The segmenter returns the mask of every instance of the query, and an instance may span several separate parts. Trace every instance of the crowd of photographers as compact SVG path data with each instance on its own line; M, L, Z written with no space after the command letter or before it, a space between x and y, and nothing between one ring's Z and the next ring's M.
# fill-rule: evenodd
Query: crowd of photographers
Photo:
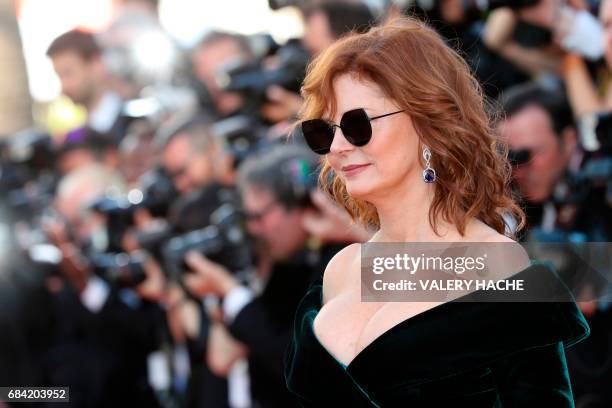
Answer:
M62 85L62 93L87 109L87 124L58 137L30 129L5 139L0 148L0 334L0 384L16 386L70 386L70 402L77 407L155 406L168 407L297 407L286 389L283 376L283 356L291 334L294 310L310 283L320 277L328 260L347 243L368 241L371 231L359 226L316 188L318 161L290 125L297 119L301 103L299 87L309 61L347 31L361 31L401 12L427 20L468 60L494 110L503 110L496 127L509 146L516 190L528 214L528 230L521 239L548 242L609 241L612 234L612 173L611 144L612 0L597 2L550 0L444 0L428 2L270 1L270 7L296 6L303 13L304 37L278 45L267 35L246 36L221 31L208 32L191 50L179 50L161 28L155 14L155 1L125 1L127 11L102 35L73 30L54 39L47 52ZM581 303L592 329L591 337L567 352L577 407L610 407L612 371L612 318L606 302ZM156 46L169 48L172 58L160 66L140 66L129 58L129 48L138 43L138 30L155 34Z

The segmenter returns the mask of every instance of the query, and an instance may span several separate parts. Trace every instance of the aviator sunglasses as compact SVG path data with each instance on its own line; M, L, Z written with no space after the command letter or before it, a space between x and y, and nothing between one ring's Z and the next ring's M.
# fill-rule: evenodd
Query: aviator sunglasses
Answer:
M342 117L339 125L335 124L323 119L312 119L301 122L301 130L309 147L316 153L322 155L329 153L337 126L341 129L346 140L353 145L359 147L366 145L371 140L372 134L372 129L370 121L403 112L405 111L401 110L369 118L363 107L345 112Z

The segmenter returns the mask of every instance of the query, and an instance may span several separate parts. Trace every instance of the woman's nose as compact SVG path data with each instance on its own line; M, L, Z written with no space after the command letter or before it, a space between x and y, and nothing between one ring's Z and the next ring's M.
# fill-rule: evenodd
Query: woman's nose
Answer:
M335 130L334 137L331 144L330 149L330 153L342 153L351 150L355 148L352 144L348 142L343 133L341 127L336 127Z

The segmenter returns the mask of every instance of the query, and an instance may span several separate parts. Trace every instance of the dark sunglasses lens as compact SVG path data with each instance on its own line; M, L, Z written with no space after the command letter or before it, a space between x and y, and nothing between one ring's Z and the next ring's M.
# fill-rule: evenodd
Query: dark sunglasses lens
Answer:
M302 132L309 147L317 154L328 154L332 143L334 135L334 131L333 127L322 119L315 119L302 122L301 126Z
M365 146L370 140L372 135L372 131L369 119L364 109L357 109L355 110L347 111L342 117L340 125L346 139L355 146Z

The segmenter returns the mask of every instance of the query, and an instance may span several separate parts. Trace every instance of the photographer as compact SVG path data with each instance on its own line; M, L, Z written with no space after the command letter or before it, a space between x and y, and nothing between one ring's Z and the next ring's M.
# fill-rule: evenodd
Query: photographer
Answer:
M567 67L567 53L581 56L595 63L603 56L602 27L590 10L591 5L584 1L528 0L527 1L513 2L492 12L487 21L484 34L484 41L488 47L530 74L555 73L559 71L563 74ZM531 31L533 39L529 39L526 35L527 31Z
M544 90L536 84L518 85L505 91L501 102L506 118L499 125L500 134L507 142L512 154L521 156L515 163L513 176L521 195L526 202L527 223L530 228L539 227L546 231L561 227L561 223L565 223L565 228L569 227L565 212L561 211L563 185L567 170L577 171L580 159L580 152L577 148L577 133L571 110L562 92Z
M102 50L91 33L78 30L72 30L58 37L52 42L47 51L47 56L51 59L55 71L59 78L63 93L71 99L74 103L82 105L87 109L88 119L88 126L97 132L105 135L117 144L124 137L128 121L122 115L123 102L118 94L110 89L108 70L102 56Z
M146 276L132 289L119 287L108 276L95 274L91 254L108 246L104 220L100 215L87 211L87 207L92 200L109 193L121 194L125 188L120 176L98 164L91 164L69 173L59 183L55 203L58 216L43 223L51 242L60 250L59 277L49 276L47 284L54 298L54 312L59 323L58 336L48 358L53 370L51 374L54 384L71 387L71 403L80 406L110 407L125 404L133 406L158 406L147 380L146 356L157 346L159 339L159 322L163 322L163 316L156 303L160 298L164 286L160 269L145 266Z
M165 135L161 135L162 150L161 155L162 165L167 175L172 179L177 191L182 194L193 192L214 183L229 185L233 183L233 158L223 150L213 132L207 116L199 116L178 124Z
M470 66L474 74L481 84L486 95L492 98L497 97L500 91L517 83L523 82L528 79L527 75L518 68L522 66L494 49L487 43L487 29L489 25L488 21L496 11L494 9L505 5L513 7L517 7L532 0L470 1L455 0L415 1L399 1L393 2L403 7L392 6L388 12L388 18L399 13L420 19L431 25L445 40L449 45L458 50ZM529 30L525 27L520 27L516 30L525 38L533 40L539 38L533 30Z
M220 88L217 77L221 73L223 68L235 63L242 62L246 63L255 61L255 57L245 36L231 33L213 31L207 34L194 48L191 55L193 74L204 92L208 94L202 102L205 112L220 119L231 116L240 110L244 102L244 97L237 93L224 91Z
M546 233L555 230L580 232L590 240L608 240L612 235L608 222L610 214L610 207L606 200L605 189L593 188L593 183L582 173L589 159L582 147L578 148L578 134L570 107L563 93L559 91L549 91L531 83L514 87L506 91L502 99L502 106L507 118L500 123L500 133L508 142L515 162L514 177L520 191L527 204L528 226L539 227Z
M375 24L375 18L368 7L364 3L358 2L321 2L306 8L303 12L304 24L304 34L303 41L305 46L313 56L316 56L335 41L350 31L363 32L367 31L371 25Z
M302 40L304 48L310 53L311 57L315 57L335 41L351 31L364 32L368 30L371 25L375 24L375 18L368 7L360 2L322 2L302 9L304 25L304 34ZM261 111L263 116L272 123L276 123L284 121L289 121L296 116L303 102L301 96L297 93L277 85L273 85L267 89L266 95L267 100Z
M507 140L515 166L514 176L520 191L524 198L530 231L528 239L543 242L592 242L607 242L612 236L611 224L612 214L610 203L606 199L605 183L603 189L587 175L590 158L577 145L577 133L571 111L562 93L544 90L534 85L522 85L509 90L504 94L503 104L507 117L499 126L501 136ZM612 354L609 347L611 313L608 303L590 300L580 302L580 306L591 327L591 336L567 353L568 366L572 374L572 386L577 405L594 408L609 406L612 400L608 384L612 376ZM563 253L568 279L575 270L569 250ZM589 290L605 290L606 283L602 282Z
M282 370L283 353L288 343L297 303L311 282L322 274L324 264L342 245L321 245L312 240L306 225L318 225L311 218L321 217L311 202L312 177L314 169L312 155L300 149L286 146L278 146L269 152L249 158L240 168L238 180L249 232L256 238L259 258L256 275L249 286L243 286L226 268L209 260L198 253L190 252L185 260L196 273L185 277L185 283L192 293L199 295L214 294L222 298L223 317L211 330L208 348L208 361L212 370L220 374L227 374L234 363L246 355L249 366L250 388L254 406L269 407L297 406L286 390ZM326 230L335 230L335 241L345 243L365 238L342 221ZM228 346L228 335L243 345Z
M301 104L301 98L298 93L299 85L303 77L310 55L299 40L293 38L282 45L277 44L270 35L254 35L249 37L232 33L215 31L205 35L192 52L192 67L200 97L200 104L203 111L218 119L225 119L243 115L253 122L252 128L277 124L293 117ZM287 126L283 125L280 133L284 134Z
M81 167L94 163L100 163L111 169L118 169L120 160L117 145L103 135L87 127L74 129L67 134L62 144L57 148L56 155L57 168L61 174L67 174Z
M603 113L612 111L612 86L610 86L609 79L612 68L612 16L612 2L604 0L600 3L599 18L603 31L598 38L591 39L594 45L602 48L605 64L601 64L594 69L592 62L577 53L569 53L564 58L561 73L568 91L568 96L574 115L584 133L594 130L590 128L594 118Z

